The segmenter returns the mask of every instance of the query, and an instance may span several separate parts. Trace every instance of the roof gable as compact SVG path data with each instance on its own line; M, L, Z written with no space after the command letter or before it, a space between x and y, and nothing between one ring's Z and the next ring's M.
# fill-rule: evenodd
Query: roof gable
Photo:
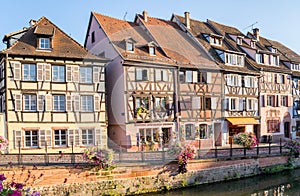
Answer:
M27 31L10 47L1 52L13 55L34 56L52 57L61 58L87 59L107 60L93 55L84 48L77 42L65 33L59 28L49 20L45 17L41 17L37 22L27 29ZM51 51L45 51L37 49L37 41L38 37L45 37L51 37L53 46Z

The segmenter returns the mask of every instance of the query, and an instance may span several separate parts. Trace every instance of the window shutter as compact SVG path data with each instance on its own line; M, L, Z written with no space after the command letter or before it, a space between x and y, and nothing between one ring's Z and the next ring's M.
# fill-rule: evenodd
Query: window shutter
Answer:
M290 107L292 106L292 96L287 96L287 106Z
M168 81L168 71L166 70L162 70L162 72L163 76L162 74L163 79L161 80L165 81Z
M100 81L100 68L98 67L93 67L93 82L95 83L99 83Z
M42 95L38 94L37 97L37 111L44 111L44 95Z
M72 65L66 65L66 81L68 82L72 82Z
M72 67L72 78L73 82L78 83L79 81L79 66L75 65L73 66Z
M206 83L211 83L212 81L212 73L211 72L207 72L206 75Z
M22 131L18 130L14 130L14 149L18 149L19 147L19 141L22 149L23 146L22 141Z
M159 69L155 69L155 80L157 81L161 81L161 70Z
M244 109L244 98L240 98L239 101L239 111L243 111Z
M93 144L99 146L101 143L101 129L95 129L95 135L94 133L95 141L94 139L95 143L96 144Z
M94 97L94 111L100 111L101 106L100 105L100 96L97 94L95 94Z
M11 66L13 67L14 72L13 74L14 80L21 80L21 63L19 62L11 62Z
M75 146L79 146L81 143L81 130L77 129L74 131L74 144Z
M198 96L194 96L196 97L192 97L192 109L200 109L200 97Z
M46 138L45 134L46 136L45 131L46 130L40 130L39 133L39 147L45 147Z
M75 145L74 140L74 130L68 130L68 146L71 147L73 143L74 146Z
M217 98L216 97L212 97L211 100L211 109L213 110L217 109Z
M197 71L193 71L193 83L198 83L198 72Z
M223 101L223 108L224 110L228 110L229 108L229 98L224 98Z
M256 77L254 77L254 88L257 88L258 86L258 78Z
M66 95L66 111L72 111L72 96L70 95Z
M52 146L52 130L46 130L45 133L45 138L46 140L45 141L47 142L47 146L50 147Z
M74 102L74 111L80 111L80 96L79 95L75 95L73 96Z
M51 64L44 64L44 81L46 81L50 82L51 80Z
M258 100L256 98L254 101L254 110L256 111L256 115L257 115L258 109Z
M22 111L22 95L20 94L14 94L14 107L15 111Z
M265 95L261 95L261 107L265 107L266 105L265 100L266 102L265 98Z
M237 82L238 86L240 86L241 88L242 84L242 76L239 75L238 78L238 84Z
M231 76L232 75L228 74L224 77L226 78L226 83L227 85L231 85Z
M37 81L43 81L43 70L44 64L40 63L37 63Z
M47 111L51 111L52 109L52 96L50 94L46 94L48 95L45 95L45 103L46 101L45 106L46 106L45 109Z

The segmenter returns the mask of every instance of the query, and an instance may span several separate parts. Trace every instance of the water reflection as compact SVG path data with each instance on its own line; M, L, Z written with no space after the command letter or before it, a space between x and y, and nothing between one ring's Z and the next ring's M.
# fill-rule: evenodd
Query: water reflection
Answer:
M300 196L300 169L297 170L282 172L278 174L258 176L234 181L217 183L206 185L202 185L195 187L182 189L168 192L164 193L154 194L148 194L151 195L169 195L176 196L180 195L193 196L199 195L216 196Z

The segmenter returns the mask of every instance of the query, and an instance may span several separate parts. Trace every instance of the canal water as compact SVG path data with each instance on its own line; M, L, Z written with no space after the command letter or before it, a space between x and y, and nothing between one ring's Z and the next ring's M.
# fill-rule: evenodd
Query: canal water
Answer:
M188 196L199 196L197 195L206 196L300 196L300 169L296 169L298 170L287 171L276 174L268 175L263 175L237 180L225 182L215 183L206 185L202 185L161 193L151 194L147 194L147 196L158 195L168 195L177 196L181 195Z

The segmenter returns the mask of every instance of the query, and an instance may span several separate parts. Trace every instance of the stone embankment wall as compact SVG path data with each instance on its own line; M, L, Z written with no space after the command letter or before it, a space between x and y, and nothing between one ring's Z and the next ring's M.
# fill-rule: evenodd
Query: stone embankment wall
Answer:
M52 195L59 196L72 195L76 196L83 195L116 195L137 194L151 192L162 191L177 188L234 179L252 176L260 174L262 168L274 165L283 165L287 163L288 157L281 156L277 157L269 157L253 159L233 160L222 161L218 160L205 161L190 161L188 164L188 172L184 174L177 174L177 164L174 162L162 166L156 165L128 164L119 166L111 172L103 171L99 173L93 172L89 169L85 168L67 167L40 167L2 168L0 172L5 174L10 179L13 177L18 182L25 182L34 189L40 191L42 195ZM300 160L295 159L297 167L300 165Z

